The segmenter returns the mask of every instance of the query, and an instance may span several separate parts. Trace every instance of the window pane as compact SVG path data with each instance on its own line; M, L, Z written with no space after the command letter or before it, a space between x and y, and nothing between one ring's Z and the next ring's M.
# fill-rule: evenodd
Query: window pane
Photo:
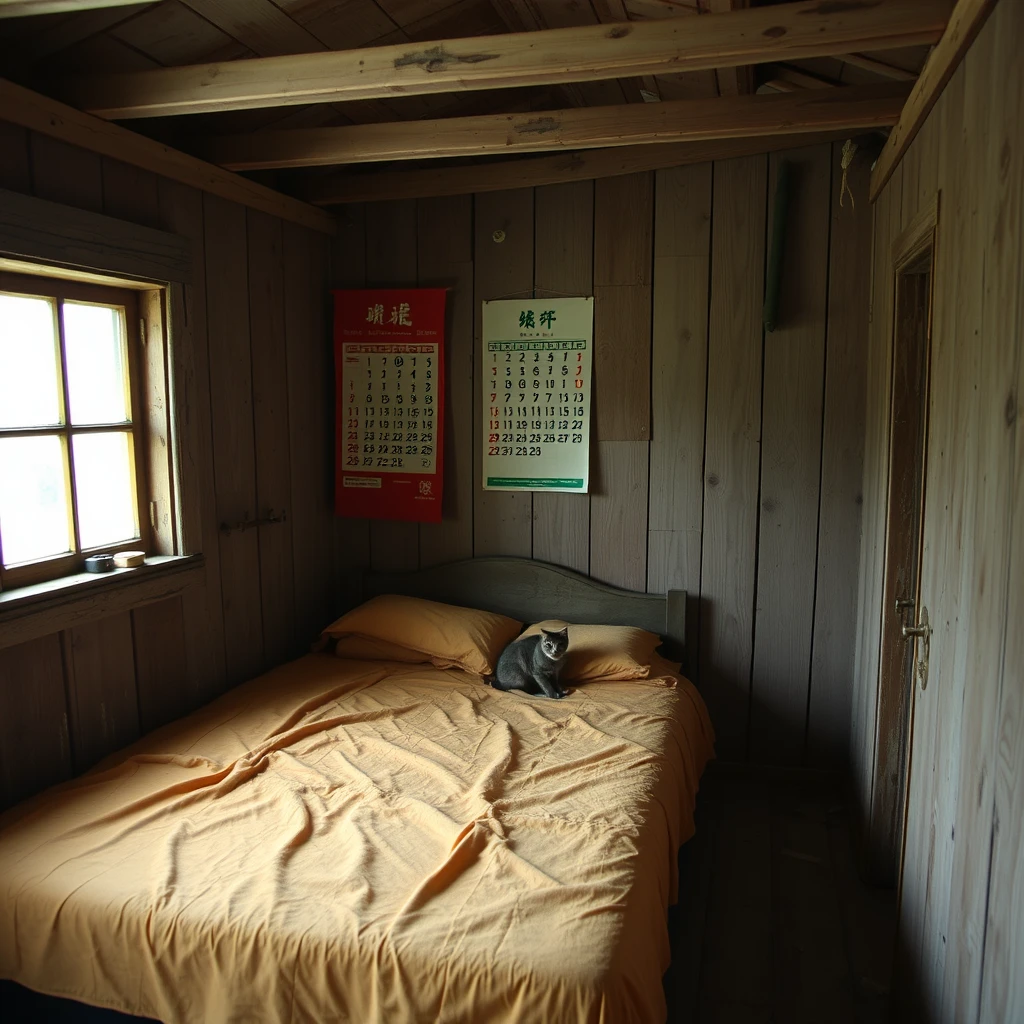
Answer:
M9 565L43 558L72 550L73 541L68 510L63 444L60 436L43 436L0 439L0 540L2 544L4 565Z
M0 427L27 427L62 423L59 383L60 373L57 351L55 311L52 299L0 294Z
M130 435L122 431L75 435L72 440L80 540L83 550L139 537L134 501L134 477Z
M71 422L76 425L125 422L128 418L128 405L126 398L125 354L122 337L120 308L64 302L63 307L65 345Z

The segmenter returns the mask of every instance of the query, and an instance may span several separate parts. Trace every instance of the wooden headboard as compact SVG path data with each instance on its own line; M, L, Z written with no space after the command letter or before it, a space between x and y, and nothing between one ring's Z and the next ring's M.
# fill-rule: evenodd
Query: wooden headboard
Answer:
M511 557L486 557L445 564L409 572L368 572L363 579L363 599L385 593L392 593L421 597L500 613L526 623L549 619L592 624L614 624L638 626L663 637L665 655L685 663L685 591L669 591L665 596L629 591L602 584L571 570L543 562Z

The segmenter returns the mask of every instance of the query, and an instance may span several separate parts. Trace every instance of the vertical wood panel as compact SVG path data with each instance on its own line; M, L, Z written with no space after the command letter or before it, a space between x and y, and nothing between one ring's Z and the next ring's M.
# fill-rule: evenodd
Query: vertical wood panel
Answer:
M653 201L653 172L641 172L633 174L600 179L595 182L594 267L594 286L650 285L652 281L652 243L651 232Z
M774 195L778 165L783 158L791 162L792 192L787 214L787 232L780 292L779 327L765 338L756 618L750 732L750 759L798 764L803 758L808 697L814 602L820 473L829 228L831 147L825 145L772 155L769 194Z
M994 785L994 825L983 968L981 1022L987 1024L1024 1019L1024 975L1019 967L1024 959L1024 801L1024 655L1024 632L1019 627L1024 621L1024 437L1021 432L1021 403L1024 398L1024 268L1024 221L1018 199L1016 242L1017 257L1002 268L1011 274L1016 270L1018 280L1016 294L1017 378L1014 390L1011 428L1015 431L1011 531L1009 543L1008 592L1005 617L1008 626L1002 671ZM1020 155L1018 151L1016 180L1020 181ZM1004 180L1011 182L1015 178L1008 174Z
M445 369L446 375L443 521L437 524L425 523L419 526L419 564L426 566L472 557L473 547L473 268L472 199L469 195L419 200L417 207L417 270L419 287L447 287L446 304Z
M69 777L72 767L68 736L68 722L60 637L52 635L0 651L0 777L3 804L15 803L32 793Z
M530 557L532 552L532 496L530 492L496 492L482 490L482 453L480 445L481 389L482 302L491 299L532 296L534 271L534 196L532 188L475 195L474 273L474 469L474 556L511 555Z
M1016 337L1016 380L1004 381L1003 413L1008 432L1012 434L1011 513L1008 553L1005 645L1001 670L1000 703L993 763L994 785L993 833L981 993L981 1024L1024 1019L1024 889L1024 719L1024 538L1024 433L1021 426L1024 401L1024 200L1020 188L1024 173L1024 145L1020 144L1024 119L1024 84L1017 43L1024 28L1024 14L1019 7L1014 12L996 12L1001 30L997 33L993 63L1008 74L1000 79L1004 100L993 131L985 166L999 153L1000 183L991 192L1001 223L991 225L996 280L991 300L997 317L991 327Z
M158 177L151 172L108 158L102 158L103 208L104 213L151 227L160 228L158 189Z
M878 682L881 596L888 472L888 426L891 375L892 293L890 246L893 236L890 222L899 223L900 209L897 193L887 189L874 205L874 237L869 332L863 497L864 501L858 599L858 646L855 661L854 723L853 742L854 785L859 815L865 819L871 803L871 778L874 744L873 719ZM894 174L902 175L902 168L898 166Z
M715 163L712 232L712 282L710 307L701 602L700 681L716 730L718 756L739 760L745 756L751 667L760 441L762 345L761 316L763 284L767 160L763 156Z
M980 348L963 459L969 467L966 536L973 538L963 551L969 613L966 626L968 670L963 674L964 698L960 720L960 756L952 881L947 934L952 926L959 937L955 961L944 971L941 1019L952 1022L973 1018L979 1006L989 878L980 865L990 861L992 846L995 760L1003 647L1007 628L1020 629L1020 623L1008 624L1005 618L1011 484L1014 461L1014 423L1006 408L1013 408L1020 343L1016 307L1021 300L1018 237L1020 226L1021 160L1013 160L1013 149L1022 143L1020 91L1024 87L1018 55L999 45L1000 32L981 33L972 48L972 63L966 84L964 105L966 162L969 166L965 195L976 203L959 256L982 254L982 275L970 292L959 292L969 314L957 349ZM1019 11L1002 30L1020 33L1024 25ZM1004 104L993 102L1006 88L1016 98ZM1006 217L1015 213L1016 229L1008 229ZM958 358L960 381L969 381Z
M337 600L332 581L334 539L333 506L333 384L331 346L324 316L328 262L326 242L310 231L288 223L284 227L285 316L287 355L292 526L296 644L300 649L312 641L334 616Z
M191 709L194 703L186 675L186 662L184 654L184 628L180 596L135 609L131 612L134 641L135 668L140 722L144 734L176 719Z
M594 182L584 181L536 188L535 197L535 235L539 242L536 248L534 274L535 295L539 297L588 296L593 292ZM588 573L590 541L589 531L590 495L581 495L537 492L533 495L533 558L569 567L584 573Z
M208 326L217 522L231 524L258 518L256 502L256 479L248 291L246 209L207 194L204 198ZM233 685L257 673L263 665L262 628L259 576L259 542L255 529L222 531L219 538L227 679Z
M366 234L366 278L368 287L415 287L417 280L417 217L415 200L405 200L367 205ZM419 529L416 523L387 520L373 520L370 525L371 564L374 569L395 571L415 569L419 566Z
M287 357L284 320L283 232L281 221L250 209L247 214L249 304L256 473L256 517L284 514L290 504L290 468ZM292 556L292 522L287 520L258 528L259 566L265 667L278 664L294 653L294 570Z
M811 672L807 761L814 767L841 769L848 759L855 642L858 554L854 540L859 537L861 517L867 346L872 219L871 209L866 200L870 166L866 158L857 158L848 170L849 188L857 200L854 207L848 196L840 207L841 145L836 143L832 155L832 198L821 490Z
M71 733L74 739L74 764L76 772L84 771L108 754L134 741L140 735L131 616L128 612L74 628L65 633L64 642L69 668L69 705Z
M29 146L29 134L27 130L9 123L0 121L0 187L19 192L29 192L31 188L31 172Z
M339 610L354 606L360 599L361 571L369 567L370 553L370 525L368 520L343 517L335 517L334 525L335 584L338 590ZM366 210L362 204L349 204L338 211L338 233L331 242L332 282L334 289L363 288L366 282ZM337 368L334 364L332 355L332 379L337 379ZM333 462L335 449L334 434L330 449ZM336 409L331 411L331 424L335 422ZM333 319L329 336L333 339ZM334 504L332 489L332 509Z
M712 167L708 164L658 171L656 188L652 371L652 433L650 463L649 549L647 590L658 593L680 588L687 591L687 642L690 666L699 664L700 573L703 524L703 472L708 350L708 305Z
M595 301L593 439L598 440L646 440L650 438L650 390L653 175L647 172L596 181L594 204L594 289Z
M103 212L102 159L97 155L46 136L32 132L30 139L33 191L37 197L96 212Z
M624 285L620 286L595 286L595 322L594 339L592 439L598 441L648 440L650 436L651 350L651 287L647 285Z
M593 578L626 589L644 591L646 586L646 531L648 476L648 443L640 441L599 441L596 445L596 460L591 499L591 558L590 571Z
M217 511L215 499L210 380L208 355L205 242L202 194L195 189L162 179L159 188L161 219L166 228L191 239L194 280L180 292L181 304L170 307L171 356L174 369L174 407L178 434L182 529L186 553L204 553L204 581L182 597L188 679L199 698L210 698L223 689L226 676Z

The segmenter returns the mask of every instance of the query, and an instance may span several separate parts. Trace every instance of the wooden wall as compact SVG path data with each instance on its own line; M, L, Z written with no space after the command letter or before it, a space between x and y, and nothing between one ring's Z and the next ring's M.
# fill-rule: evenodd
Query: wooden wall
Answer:
M928 689L915 688L912 762L901 910L898 978L901 1018L968 1024L1024 1020L1024 721L1024 445L1019 428L1024 375L1024 71L1018 52L1024 33L1024 4L1005 2L997 6L875 206L873 307L870 339L861 585L851 749L859 798L865 810L871 797L888 450L887 427L892 320L891 243L922 208L941 192L936 251L921 597L933 625Z
M690 594L690 662L711 707L721 757L790 764L844 764L847 754L857 581L870 225L866 165L856 161L849 175L856 202L840 203L839 149L823 145L778 154L607 179L451 198L382 203L344 208L335 264L337 286L450 285L446 517L441 525L353 522L341 559L349 565L399 570L482 554L518 555L557 562L621 587L653 591L682 587ZM595 399L590 496L485 492L480 488L479 365L480 304L487 298L595 295ZM795 162L780 329L764 338L761 323L769 213L778 160Z
M196 402L183 422L188 457L205 499L201 508L187 510L201 522L206 582L175 597L0 651L0 805L85 768L110 751L207 700L228 687L303 650L331 616L335 529L332 517L332 365L325 319L329 250L323 236L105 158L0 122L0 186L184 235L194 243L195 283L187 289L183 322L174 325L179 371L194 379ZM263 516L269 508L287 513L286 523L225 535L218 524Z

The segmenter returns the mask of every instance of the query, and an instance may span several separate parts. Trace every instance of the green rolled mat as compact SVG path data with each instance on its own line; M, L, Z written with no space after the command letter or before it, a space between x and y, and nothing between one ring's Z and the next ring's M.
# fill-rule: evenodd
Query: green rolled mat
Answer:
M767 272L763 317L764 328L769 332L773 332L778 324L779 295L785 246L786 226L789 200L790 164L788 160L780 160L778 165L776 187L773 209L772 235Z

